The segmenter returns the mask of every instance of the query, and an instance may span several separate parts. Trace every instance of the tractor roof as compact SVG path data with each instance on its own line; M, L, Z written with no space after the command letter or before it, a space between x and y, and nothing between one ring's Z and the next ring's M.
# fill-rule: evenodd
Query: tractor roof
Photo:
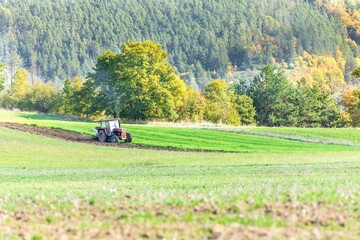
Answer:
M100 120L96 122L103 122L116 121L121 121L118 119L109 119L105 120Z

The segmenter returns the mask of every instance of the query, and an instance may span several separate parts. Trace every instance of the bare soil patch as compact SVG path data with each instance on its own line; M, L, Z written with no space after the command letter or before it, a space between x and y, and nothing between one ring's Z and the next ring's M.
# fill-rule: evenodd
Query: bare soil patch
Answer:
M342 213L348 206L339 206L335 204L322 204L314 203L306 204L297 202L293 203L269 203L263 208L252 211L248 211L249 203L245 202L236 203L237 210L222 208L213 203L202 202L192 208L188 206L167 206L162 204L136 205L131 205L131 199L119 197L116 202L110 206L103 206L96 203L92 204L79 199L74 199L74 204L64 209L55 207L57 205L51 204L45 205L32 203L22 209L15 211L0 210L0 231L7 237L14 236L23 239L30 239L36 235L51 239L181 239L322 239L359 239L359 233L355 230L360 224L355 224L352 230L347 229L344 224L355 223L360 216L356 214ZM235 223L222 224L215 221L216 217L225 217L230 214L239 219L246 218L256 219L262 216L271 215L284 222L283 226L272 226L260 227L255 225L246 225ZM184 217L188 212L193 212L193 218L190 222ZM339 225L337 229L328 229L329 223ZM299 217L296 221L289 221L290 215ZM212 219L212 222L202 221L206 218ZM146 214L148 219L141 218Z
M212 152L214 151L198 150L189 150L174 148L167 148L151 146L146 146L126 143L122 143L116 144L108 142L99 142L97 138L91 136L79 134L80 133L71 132L59 129L43 127L32 125L4 122L0 122L0 127L5 127L11 129L29 133L34 134L40 135L52 138L65 140L67 141L76 142L95 145L102 146L122 148L135 149L139 149L158 150L167 151L190 152Z

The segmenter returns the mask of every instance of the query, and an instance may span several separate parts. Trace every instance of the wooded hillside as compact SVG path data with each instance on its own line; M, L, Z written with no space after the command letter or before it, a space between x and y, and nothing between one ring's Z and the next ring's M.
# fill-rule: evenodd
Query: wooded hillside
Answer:
M344 76L347 81L351 81L350 73L356 66L355 58L359 48L355 41L350 40L343 21L339 20L338 15L332 14L325 6L319 5L319 1L291 0L269 0L265 1L237 0L220 1L212 0L203 1L185 0L181 1L169 0L108 0L104 1L86 0L69 0L65 1L45 0L20 0L14 1L0 0L0 35L0 62L4 62L13 75L16 68L23 67L29 70L32 79L54 80L61 84L67 78L79 75L86 76L95 64L97 56L107 49L118 52L122 43L129 40L136 41L149 39L161 43L170 54L170 63L176 66L177 71L193 78L197 85L202 86L212 78L220 77L224 78L229 69L235 70L260 69L266 64L287 63L289 67L305 51L310 54L321 55L329 55L338 59L339 49L345 61ZM359 7L355 5L351 9Z

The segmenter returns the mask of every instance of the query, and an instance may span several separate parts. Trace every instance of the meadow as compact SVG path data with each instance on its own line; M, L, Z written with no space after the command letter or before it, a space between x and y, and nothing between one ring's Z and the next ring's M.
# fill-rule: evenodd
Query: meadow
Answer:
M212 152L182 152L136 149L114 148L70 142L12 130L0 126L0 239L67 239L71 238L92 239L140 239L226 239L230 238L243 239L265 238L280 239L323 239L327 238L350 239L359 239L360 198L360 147L312 143L271 137L222 131L258 131L257 128L235 129L224 128L208 129L182 127L135 125L125 125L134 136L134 144L150 144L150 135L163 137L161 141L153 140L155 145L165 141L164 148L169 146L187 149L182 145L188 141L192 149L212 150ZM19 113L0 110L0 122L11 121L57 128L91 134L94 123L28 113ZM299 136L307 130L307 139L347 140L355 144L360 137L358 130L335 129L299 129ZM222 139L215 144L209 137L210 133ZM348 137L337 133L349 131ZM315 131L326 132L326 137ZM274 128L269 131L284 131ZM291 134L291 130L283 134ZM181 137L175 138L178 133Z
M122 124L133 136L133 144L138 145L191 150L197 150L225 152L311 152L353 150L357 151L360 143L360 130L338 129L308 129L286 128L256 128L252 127L240 128L235 129L230 127L195 127L190 125L190 127L169 126L130 124ZM92 136L96 135L93 129L99 124L95 122L74 121L73 119L65 119L53 116L30 113L18 113L0 110L0 121L5 122L14 122L41 126L75 132ZM350 145L356 148L346 148L337 144L313 144L312 141L321 141ZM282 139L290 136L290 139Z

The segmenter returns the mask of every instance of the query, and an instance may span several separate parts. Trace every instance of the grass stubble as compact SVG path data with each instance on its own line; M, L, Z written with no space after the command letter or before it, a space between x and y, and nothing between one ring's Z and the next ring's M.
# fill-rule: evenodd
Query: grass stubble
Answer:
M360 235L360 185L360 152L357 147L317 145L306 151L279 150L272 152L223 153L219 152L181 152L112 148L69 142L16 131L0 127L0 239L170 239L327 239L358 239ZM39 119L40 124L51 126L62 124L62 128L84 124L85 130L89 123L69 123L55 119ZM30 121L26 118L12 115L16 121Z

